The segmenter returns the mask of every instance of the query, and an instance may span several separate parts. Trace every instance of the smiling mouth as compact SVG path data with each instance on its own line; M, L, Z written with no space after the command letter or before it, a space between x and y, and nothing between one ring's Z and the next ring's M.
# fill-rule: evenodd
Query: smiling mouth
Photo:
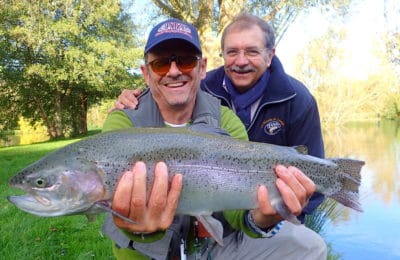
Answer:
M239 74L246 74L254 72L255 70L251 68L240 68L235 67L228 69L232 72Z
M232 71L237 74L243 75L251 73L251 71Z
M185 82L177 82L175 83L170 83L164 84L166 87L171 88L177 88L182 87L187 83Z

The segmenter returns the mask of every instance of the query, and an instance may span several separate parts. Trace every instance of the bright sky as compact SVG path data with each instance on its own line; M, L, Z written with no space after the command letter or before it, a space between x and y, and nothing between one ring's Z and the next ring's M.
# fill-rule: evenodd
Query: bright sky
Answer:
M340 72L342 75L354 78L366 78L370 73L376 69L377 61L374 52L378 51L380 39L379 35L383 30L384 23L383 18L383 1L369 0L364 0L352 10L352 15L346 23L348 34L348 38L343 44L346 50L346 59L340 68ZM295 56L300 49L306 46L308 37L318 36L327 30L329 24L320 12L312 12L311 15L297 19L296 23L290 28L285 36L279 44L277 48L277 54L283 62L286 70L290 75L294 69L292 63Z

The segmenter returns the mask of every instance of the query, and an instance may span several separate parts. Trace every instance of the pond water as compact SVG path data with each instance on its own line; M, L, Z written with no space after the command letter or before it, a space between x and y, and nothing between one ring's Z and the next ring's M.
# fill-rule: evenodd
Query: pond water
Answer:
M364 259L400 259L400 125L393 122L382 122L378 124L366 124L354 126L338 130L326 131L324 134L326 150L326 157L349 157L363 160L367 163L362 170L362 183L360 189L360 199L364 212L361 213L339 206L340 214L326 225L322 234L326 242L331 244L334 253L340 255L343 260Z

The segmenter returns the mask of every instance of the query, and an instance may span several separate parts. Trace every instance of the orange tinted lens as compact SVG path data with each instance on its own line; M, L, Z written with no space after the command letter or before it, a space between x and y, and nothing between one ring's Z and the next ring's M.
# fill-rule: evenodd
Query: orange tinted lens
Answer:
M184 72L188 72L192 70L195 66L196 68L199 58L195 56L178 56L176 62L179 69L180 70Z
M191 71L193 68L197 66L197 63L200 58L195 56L178 56L172 55L174 56L162 58L154 60L148 63L151 67L153 71L161 76L165 75L169 71L171 64L172 61L175 61L177 66L179 70L186 73Z
M150 64L153 71L158 74L163 75L164 75L169 71L171 63L169 56L168 58L163 58L157 59L149 63Z

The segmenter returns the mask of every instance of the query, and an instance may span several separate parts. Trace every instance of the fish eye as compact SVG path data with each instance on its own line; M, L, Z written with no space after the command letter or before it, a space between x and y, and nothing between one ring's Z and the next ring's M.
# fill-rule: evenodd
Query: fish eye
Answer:
M36 179L35 180L35 186L39 188L43 188L46 187L47 184L46 179L45 179L41 177Z

